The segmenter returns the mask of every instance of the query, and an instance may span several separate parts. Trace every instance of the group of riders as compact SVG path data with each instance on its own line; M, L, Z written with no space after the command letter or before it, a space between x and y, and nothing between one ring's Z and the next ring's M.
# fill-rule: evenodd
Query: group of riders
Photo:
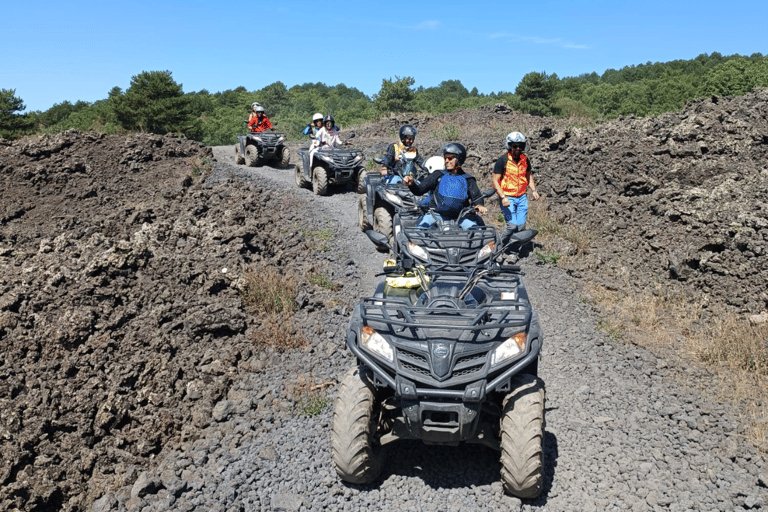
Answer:
M442 147L442 164L437 171L424 160L414 145L418 131L414 126L407 124L398 129L400 142L391 144L386 151L380 171L391 183L402 181L417 197L428 193L429 211L418 222L419 227L432 227L440 220L457 220L460 212L469 205L474 205L476 212L482 214L487 212L482 194L475 178L463 170L467 155L466 147L457 142L449 142ZM506 153L496 160L493 170L493 184L506 225L502 235L502 243L507 243L514 232L525 230L528 208L527 192L530 188L534 201L539 199L531 160L525 153L527 139L520 131L512 131L505 136ZM310 157L318 150L337 147L343 144L333 116L315 113L302 133L312 138ZM273 128L261 104L253 103L248 125L252 132L258 132ZM467 215L459 223L463 229L468 229L482 222L477 215ZM414 164L425 170L434 171L419 179Z
M440 220L458 220L459 213L467 206L474 205L476 212L482 214L487 213L482 194L475 178L463 170L467 155L466 147L457 142L450 142L442 146L443 165L440 172L432 172L418 180L416 170L411 165L404 171L405 163L411 161L420 167L433 171L420 155L414 145L417 129L411 125L403 125L399 131L400 142L390 145L385 155L380 173L387 176L390 182L401 181L417 196L427 194L429 210L419 221L418 227L432 227ZM506 153L496 160L493 170L493 187L498 197L505 224L501 242L506 244L514 233L525 229L528 210L527 192L530 188L534 201L539 199L530 158L524 153L527 141L521 132L513 131L505 136ZM466 215L459 222L464 230L483 222L477 215ZM509 258L517 258L513 253Z

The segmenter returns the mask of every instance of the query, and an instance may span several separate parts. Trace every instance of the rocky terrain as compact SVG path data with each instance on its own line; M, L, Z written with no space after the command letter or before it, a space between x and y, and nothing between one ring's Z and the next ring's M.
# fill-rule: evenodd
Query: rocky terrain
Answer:
M342 344L348 315L358 298L371 289L381 259L356 227L355 194L346 188L322 199L293 185L293 170L235 166L233 147L208 148L184 139L143 134L116 136L71 132L0 145L0 510L485 510L497 507L563 510L752 510L767 506L762 458L741 438L736 412L692 391L712 376L696 367L679 368L641 349L605 343L595 327L595 313L578 301L580 283L593 282L631 293L663 284L708 302L713 315L722 310L758 315L767 309L768 92L759 90L743 97L698 99L681 112L648 119L623 119L593 126L521 115L501 105L440 116L398 116L355 129L357 143L370 157L382 153L403 121L417 125L419 150L432 155L454 134L469 148L468 170L490 185L490 170L508 130L527 132L539 186L553 215L567 223L588 225L594 236L567 276L557 268L526 263L531 292L548 336L541 368L548 392L546 452L548 478L545 496L525 505L501 494L496 454L459 447L445 451L408 444L400 448L378 486L346 487L334 478L328 452L329 405L338 379L352 363ZM277 319L247 305L248 275L264 279L277 273L294 287L297 308L291 317ZM312 399L323 406L317 416L305 412ZM572 254L578 249L564 240L555 250Z

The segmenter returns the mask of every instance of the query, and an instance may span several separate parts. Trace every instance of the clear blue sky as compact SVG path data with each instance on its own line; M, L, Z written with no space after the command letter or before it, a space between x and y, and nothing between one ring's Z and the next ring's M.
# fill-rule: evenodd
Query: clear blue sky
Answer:
M533 71L556 73L560 78L636 64L693 58L702 53L741 54L768 53L765 24L768 19L768 4L765 0L720 2L630 1L559 2L549 1L446 1L376 2L263 0L216 2L199 0L51 1L24 2L16 0L4 6L0 43L0 89L14 89L29 110L45 110L66 100L91 102L106 98L113 87L128 88L132 77L144 71L169 71L186 93L206 89L212 93L243 86L252 92L279 80L288 87L317 81L331 86L343 83L371 96L380 90L383 79L413 76L416 86L433 87L445 80L459 80L467 89L487 93L514 90L524 74Z

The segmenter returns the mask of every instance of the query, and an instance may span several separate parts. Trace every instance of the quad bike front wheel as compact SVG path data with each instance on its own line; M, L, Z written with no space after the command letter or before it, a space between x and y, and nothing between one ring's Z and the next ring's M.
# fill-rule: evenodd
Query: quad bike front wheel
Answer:
M240 145L239 143L235 145L235 160L237 165L242 165L245 163L245 159L240 150Z
M247 145L245 151L245 155L244 159L246 165L250 167L254 167L258 164L259 160L258 149L255 145Z
M284 146L283 145L281 152L281 157L280 162L282 166L283 167L287 167L290 163L290 152L288 148Z
M360 195L358 201L358 224L362 232L373 228L367 217L367 199L365 195Z
M512 391L504 398L500 432L501 458L501 478L505 490L516 497L524 499L535 498L541 494L543 483L543 469L542 456L543 448L544 408L545 391L543 382L537 377L527 374L521 374L511 379Z
M374 210L373 229L378 232L384 235L388 238L391 247L394 247L393 230L393 216L389 209L384 206L377 206Z
M361 168L357 175L357 193L361 194L365 194L366 190L365 179L368 173L366 169Z
M311 182L305 179L303 171L302 166L297 164L295 167L295 181L298 188L309 188Z
M320 166L318 166L313 169L312 174L312 186L314 194L321 196L325 196L328 195L328 178L326 169Z
M349 370L340 385L334 408L332 424L332 457L337 474L343 481L355 484L367 484L373 482L380 474L385 458L385 449L378 441L378 421L381 404L377 399L371 379L370 370L364 367L357 367Z

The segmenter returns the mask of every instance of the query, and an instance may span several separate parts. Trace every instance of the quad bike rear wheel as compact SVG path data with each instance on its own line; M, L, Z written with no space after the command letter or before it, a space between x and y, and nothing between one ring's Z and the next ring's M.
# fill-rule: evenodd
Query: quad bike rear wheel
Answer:
M290 152L288 148L284 146L283 145L281 152L281 158L280 162L282 166L283 167L287 167L290 163Z
M524 499L535 498L541 494L543 483L543 473L542 452L544 420L544 402L545 394L543 382L537 377L527 374L520 374L512 379L512 391L504 398L501 422L501 478L505 490L516 497Z
M298 188L307 188L311 185L310 181L306 180L304 176L303 170L301 165L297 164L295 167L295 181Z
M380 474L385 458L385 448L379 442L379 422L381 404L377 399L371 379L371 371L364 367L349 369L341 383L334 406L332 425L332 457L337 474L343 481L355 484L367 484L373 482Z
M362 232L373 228L367 217L367 199L365 195L360 195L358 201L358 224Z
M250 167L254 167L258 164L259 160L258 149L255 145L250 144L246 146L245 153L245 164Z
M245 159L240 150L240 145L239 143L235 145L235 160L237 165L242 165L245 163Z
M361 194L365 194L366 192L365 178L369 172L365 169L360 167L357 177L357 193Z
M321 196L325 196L328 195L328 179L327 172L325 168L321 166L318 166L313 169L312 174L312 186L314 194Z

